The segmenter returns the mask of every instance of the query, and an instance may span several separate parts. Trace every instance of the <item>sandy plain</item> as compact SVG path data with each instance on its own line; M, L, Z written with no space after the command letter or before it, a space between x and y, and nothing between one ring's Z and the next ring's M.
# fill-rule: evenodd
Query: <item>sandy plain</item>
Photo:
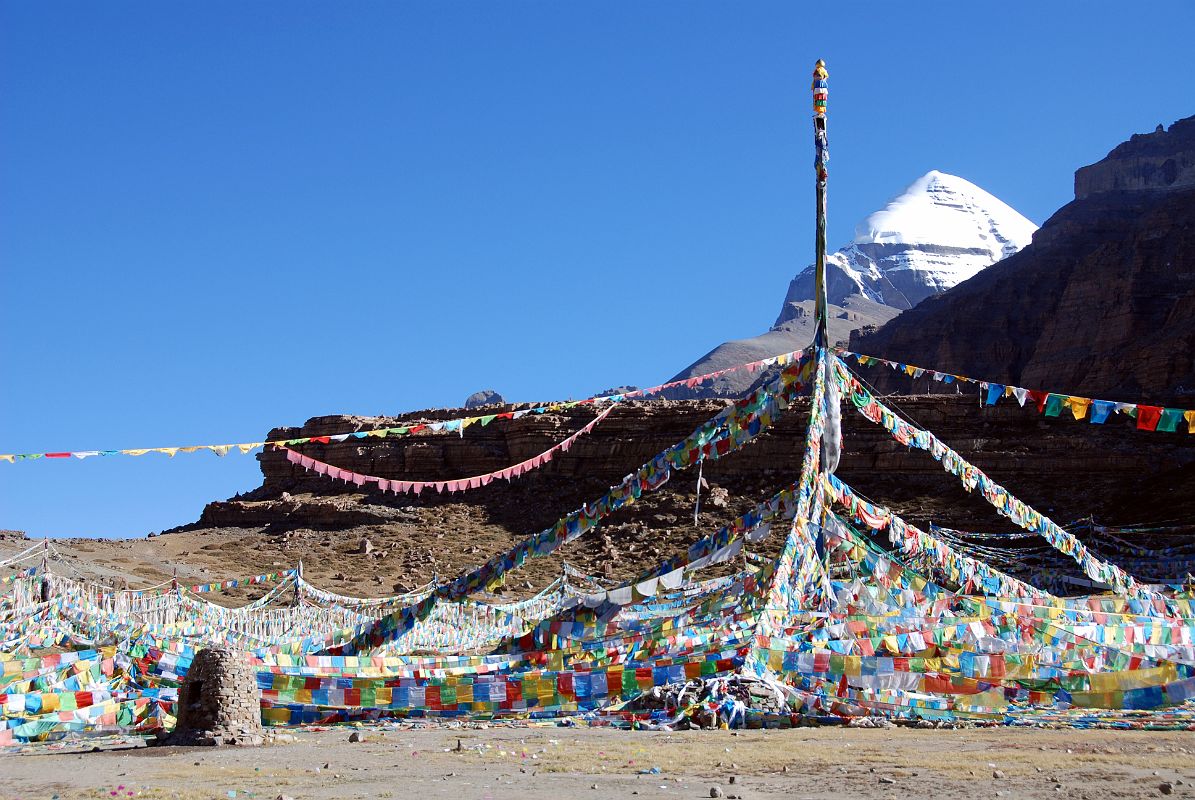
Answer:
M293 740L254 748L157 748L80 753L45 750L0 756L0 797L117 800L123 798L245 800L363 798L451 798L455 800L560 800L577 797L708 798L716 786L725 798L883 798L938 797L1079 798L1083 800L1159 797L1195 797L1195 734L1184 732L1008 729L921 730L907 729L802 729L783 731L630 732L599 728L523 727L435 727L389 730L361 729L362 743L349 743L350 728L292 732Z

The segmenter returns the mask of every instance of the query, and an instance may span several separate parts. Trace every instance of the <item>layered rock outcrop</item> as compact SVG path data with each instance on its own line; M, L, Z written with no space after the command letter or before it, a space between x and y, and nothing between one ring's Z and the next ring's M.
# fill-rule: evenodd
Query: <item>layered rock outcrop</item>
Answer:
M247 495L209 505L193 528L243 528L353 530L363 526L434 527L435 516L424 511L454 504L470 505L474 516L518 534L536 532L587 501L696 428L723 407L722 401L642 401L622 404L605 421L546 466L509 483L499 481L463 494L394 495L371 492L303 470L272 449L259 455L264 478L262 486ZM1195 472L1195 451L1181 434L1142 433L1124 422L1098 426L1045 417L1010 404L980 409L973 395L900 397L895 404L1013 491L1061 520L1086 516L1139 521L1183 501L1195 510L1195 495L1182 499L1186 471ZM302 445L304 453L342 468L394 480L451 480L502 468L546 449L593 419L592 409L576 409L470 426L461 437L454 434ZM839 474L873 499L892 504L915 521L987 528L1008 527L927 455L909 450L857 414L844 410L845 447ZM727 490L732 501L723 509L705 508L709 525L724 522L793 481L800 470L808 402L802 399L767 433L740 452L705 465L706 480ZM331 435L410 420L333 416L313 419L302 427L271 430L270 439ZM692 516L655 519L661 509L647 502L629 508L617 522L666 537L674 529L693 539ZM678 474L659 493L691 511L696 475ZM424 412L425 419L449 418L458 411Z
M1034 236L1032 245L938 297L930 298L873 333L851 335L852 350L898 361L1020 386L1116 400L1188 405L1195 399L1195 191L1187 170L1195 158L1195 117L1175 124L1168 132L1139 137L1113 150L1101 163L1080 170L1075 178L1079 198L1059 210ZM908 378L880 374L881 389L910 391Z
M1195 117L1177 121L1167 130L1161 125L1152 133L1136 134L1109 153L1108 157L1095 164L1080 168L1075 175L1075 199L1083 199L1097 193L1114 191L1171 190L1195 187Z

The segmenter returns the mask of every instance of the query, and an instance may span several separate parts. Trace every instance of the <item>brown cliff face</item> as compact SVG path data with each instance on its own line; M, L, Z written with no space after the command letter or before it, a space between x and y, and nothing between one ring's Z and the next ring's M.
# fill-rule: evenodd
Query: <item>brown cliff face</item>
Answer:
M572 449L544 467L510 483L498 482L464 494L381 495L302 470L275 450L260 454L264 484L248 495L209 505L191 531L230 529L263 533L262 546L286 552L285 564L303 556L310 575L356 587L364 575L388 577L369 591L383 592L396 582L408 588L436 572L445 576L477 564L601 494L628 473L692 431L722 407L722 401L655 401L623 404ZM1123 423L1094 426L1065 419L1047 419L1011 404L981 409L972 395L900 397L892 402L1031 504L1063 523L1090 514L1109 522L1172 520L1195 513L1195 451L1181 434L1142 433ZM621 579L674 554L798 478L808 401L802 400L752 445L703 468L711 489L704 492L698 526L694 524L696 470L683 472L553 558L531 563L514 579L541 585L559 572L559 556L593 573ZM302 446L304 453L343 468L392 479L455 479L503 467L546 449L592 419L593 411L576 409L469 427L463 436L451 434ZM844 409L845 451L838 473L867 497L895 508L911 521L985 530L1007 530L1011 527L926 454L906 449L850 409ZM395 424L399 420L339 416L313 419L301 428L272 430L271 439L334 434ZM760 551L774 554L783 538L778 532L763 544ZM424 419L460 417L461 411L423 412ZM373 555L355 555L361 538L371 539Z
M1075 180L1082 196L1061 209L1036 233L1032 245L938 297L923 302L873 334L852 336L852 350L916 365L1024 387L1116 400L1191 405L1195 400L1195 184L1186 167L1147 169L1145 163L1191 164L1195 159L1195 120L1178 122L1166 134L1153 134L1117 148L1102 162L1079 171ZM880 387L908 391L907 379L884 376Z
M1075 176L1075 199L1082 199L1099 192L1139 190L1165 190L1195 187L1195 117L1177 121L1169 130L1164 130L1160 124L1154 133L1135 135L1117 147L1102 161L1079 169Z

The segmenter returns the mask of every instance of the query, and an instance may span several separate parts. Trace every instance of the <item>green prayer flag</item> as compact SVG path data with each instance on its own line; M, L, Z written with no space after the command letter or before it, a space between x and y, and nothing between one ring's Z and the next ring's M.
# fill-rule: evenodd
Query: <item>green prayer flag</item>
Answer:
M1175 432L1179 424L1184 421L1184 409L1164 408L1156 430L1164 432Z
M1044 411L1044 415L1048 417L1056 417L1060 415L1066 397L1061 395L1053 394L1049 394L1047 400Z

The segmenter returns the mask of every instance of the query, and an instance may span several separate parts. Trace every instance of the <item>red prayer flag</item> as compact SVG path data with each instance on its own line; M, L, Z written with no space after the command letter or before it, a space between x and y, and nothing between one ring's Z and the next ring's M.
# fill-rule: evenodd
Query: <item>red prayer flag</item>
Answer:
M1163 410L1161 407L1142 405L1137 405L1137 428L1142 430L1155 431L1160 420Z

